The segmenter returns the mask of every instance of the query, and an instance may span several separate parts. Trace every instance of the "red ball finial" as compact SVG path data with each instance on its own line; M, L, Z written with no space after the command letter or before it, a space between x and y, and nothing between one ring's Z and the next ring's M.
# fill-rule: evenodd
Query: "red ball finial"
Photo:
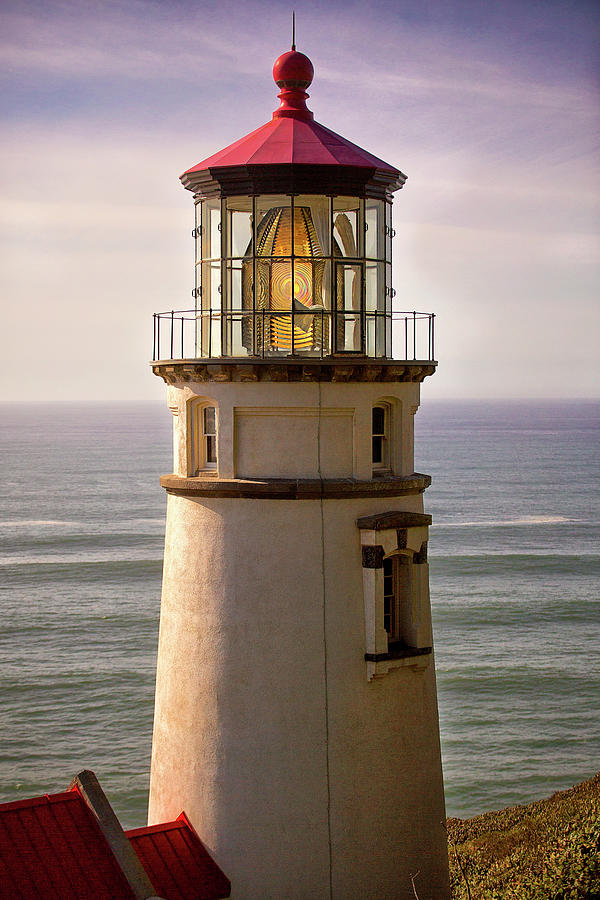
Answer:
M278 87L288 90L305 90L312 82L314 75L314 69L311 61L306 55L293 49L279 56L273 67L273 77Z

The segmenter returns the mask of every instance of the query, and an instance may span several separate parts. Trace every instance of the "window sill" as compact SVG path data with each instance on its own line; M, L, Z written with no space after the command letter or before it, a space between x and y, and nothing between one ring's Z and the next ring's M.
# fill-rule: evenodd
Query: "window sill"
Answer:
M432 653L432 647L418 648L410 647L397 643L390 645L387 653L365 653L365 659L367 666L367 676L369 681L375 678L384 676L393 669L402 668L411 668L415 670L423 670L429 666Z
M387 478L392 477L392 471L390 467L376 467L374 466L372 470L372 478Z

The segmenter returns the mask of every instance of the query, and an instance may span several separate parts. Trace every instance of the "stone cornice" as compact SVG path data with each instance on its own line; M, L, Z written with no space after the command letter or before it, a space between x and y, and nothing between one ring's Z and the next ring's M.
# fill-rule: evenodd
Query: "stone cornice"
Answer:
M376 361L362 357L357 359L327 360L253 360L249 359L165 360L151 363L153 372L169 384L199 382L421 382L436 370L437 361Z
M357 525L360 530L368 530L375 531L393 529L403 529L411 527L419 527L432 525L432 516L428 514L400 511L390 511L370 516L364 516L357 519Z
M388 498L421 493L431 484L431 476L414 472L411 476L382 478L366 481L358 481L350 479L266 479L259 480L245 479L224 479L200 477L186 477L173 474L165 475L160 478L160 483L168 493L183 496L231 498L298 500L305 499L340 499L368 497L373 498Z

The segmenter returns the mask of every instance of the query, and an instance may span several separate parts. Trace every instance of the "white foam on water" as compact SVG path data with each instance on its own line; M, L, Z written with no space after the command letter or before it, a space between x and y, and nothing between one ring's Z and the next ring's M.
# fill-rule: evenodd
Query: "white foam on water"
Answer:
M62 526L69 527L80 526L84 523L74 521L56 520L7 520L3 521L0 521L0 528L51 526Z
M124 552L117 548L113 551L83 554L75 552L71 554L24 555L20 556L16 553L9 556L0 557L0 568L9 567L20 567L32 565L42 565L46 566L63 565L75 566L89 564L105 564L109 565L126 563L154 563L158 561L162 561L162 557L150 557L129 552Z
M578 520L562 516L548 516L524 516L512 519L498 520L488 520L457 522L434 522L431 527L445 528L466 527L505 527L519 525L537 525L560 524L572 524Z

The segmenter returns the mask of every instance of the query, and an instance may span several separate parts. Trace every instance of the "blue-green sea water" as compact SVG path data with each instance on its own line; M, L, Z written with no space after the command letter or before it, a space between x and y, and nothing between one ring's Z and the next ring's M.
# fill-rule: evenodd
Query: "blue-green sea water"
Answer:
M426 397L417 416L416 469L434 475L425 506L434 516L430 544L431 581L443 754L448 814L464 816L542 797L592 775L599 768L600 624L599 478L600 404L594 401L461 403L428 402ZM0 441L4 473L0 488L0 594L3 624L0 633L0 801L63 790L82 768L94 768L124 825L144 825L148 786L165 506L157 476L171 470L171 416L166 408L15 404L0 406Z

